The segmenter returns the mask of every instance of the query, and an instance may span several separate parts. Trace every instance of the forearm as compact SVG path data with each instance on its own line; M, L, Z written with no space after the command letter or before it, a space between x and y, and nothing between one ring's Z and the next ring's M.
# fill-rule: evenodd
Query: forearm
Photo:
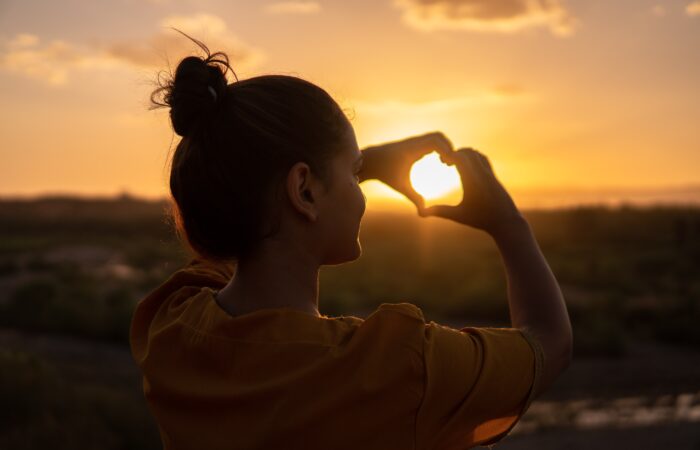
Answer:
M521 221L510 222L490 233L496 243L506 270L508 289L508 300L512 326L530 331L541 343L545 356L545 365L540 384L540 392L548 387L561 371L567 367L571 358L572 332L567 309L559 285L537 243L534 234L524 217Z

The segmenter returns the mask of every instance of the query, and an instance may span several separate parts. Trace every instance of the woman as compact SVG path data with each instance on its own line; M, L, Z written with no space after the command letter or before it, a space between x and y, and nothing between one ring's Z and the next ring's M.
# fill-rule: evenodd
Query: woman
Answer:
M511 429L537 395L543 392L569 363L571 352L571 328L562 295L525 219L494 175L486 157L472 149L453 150L449 141L439 132L359 150L351 124L335 101L321 88L295 77L268 75L227 83L228 59L197 41L208 57L188 57L180 62L173 78L153 94L155 103L169 106L174 131L182 137L173 156L170 184L178 230L197 256L139 303L132 318L131 351L143 374L144 394L159 426L165 449L463 449L498 441ZM353 316L327 317L318 309L318 275L320 266L353 261L361 255L358 233L366 202L359 185L365 179L379 179L411 199L422 217L438 216L489 232L500 249L507 272L512 328L453 328L426 321L420 309L409 303L383 303L364 320ZM444 163L457 166L465 194L460 205L425 207L423 200L410 186L408 173L414 161L436 149Z

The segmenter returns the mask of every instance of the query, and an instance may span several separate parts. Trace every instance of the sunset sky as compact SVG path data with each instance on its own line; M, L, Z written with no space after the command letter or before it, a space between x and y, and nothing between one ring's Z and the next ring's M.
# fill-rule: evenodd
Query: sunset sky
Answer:
M167 195L167 157L179 138L170 128L166 110L148 111L148 99L156 72L197 49L169 26L177 27L204 41L212 50L226 50L239 78L272 73L300 76L325 88L350 114L360 147L436 130L443 131L456 146L474 146L489 157L498 177L522 206L545 204L553 198L620 195L694 189L700 199L700 53L700 1L472 0L237 1L209 0L20 1L0 0L0 196L57 193L104 195L122 192L153 198ZM370 208L374 204L411 205L377 181L363 184Z

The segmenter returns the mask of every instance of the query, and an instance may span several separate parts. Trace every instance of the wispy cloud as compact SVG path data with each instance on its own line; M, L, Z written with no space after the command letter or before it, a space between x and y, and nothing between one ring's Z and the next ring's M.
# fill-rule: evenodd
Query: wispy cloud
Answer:
M269 4L264 7L264 11L271 14L312 14L320 12L321 6L318 2L310 1L285 1L283 2L278 2Z
M196 48L192 42L171 28L176 28L199 40L203 41L211 51L225 51L230 58L233 67L254 67L265 59L264 52L242 41L230 32L224 20L214 15L202 13L193 15L175 15L164 18L160 23L160 28L156 33L146 40L141 39L127 40L109 43L102 45L103 50L112 57L122 60L135 66L146 67L160 67L164 63L163 58L167 57L171 61L176 61L192 53Z
M20 33L11 38L0 41L0 69L16 73L54 85L64 85L69 79L71 74L83 70L109 70L117 68L146 69L161 68L169 60L175 62L187 55L195 53L198 49L191 41L175 31L171 27L179 29L193 37L203 41L211 51L223 51L228 54L233 68L252 68L265 59L264 52L245 43L231 33L222 19L216 16L207 14L197 14L190 16L170 16L163 19L160 23L157 31L149 37L136 39L94 43L86 45L59 40L42 41L37 35L29 33Z
M700 1L694 1L687 5L685 10L687 15L692 16L700 16Z
M526 97L531 96L531 93L527 91L524 87L518 84L512 83L501 83L503 84L493 85L490 91L491 93L501 97Z
M70 73L78 70L102 68L112 68L119 65L118 61L112 58L97 54L89 50L62 40L52 40L48 42L42 42L38 36L28 33L21 33L8 40L4 40L0 45L0 68L7 71L24 75L30 78L40 80L51 85L61 85L66 82Z
M394 0L394 5L403 10L402 20L409 26L422 31L449 30L461 30L511 33L534 27L548 27L551 32L558 36L568 36L574 33L577 21L562 4L560 0Z
M652 14L658 17L662 17L666 15L666 10L664 6L660 4L658 4L653 6L650 10Z

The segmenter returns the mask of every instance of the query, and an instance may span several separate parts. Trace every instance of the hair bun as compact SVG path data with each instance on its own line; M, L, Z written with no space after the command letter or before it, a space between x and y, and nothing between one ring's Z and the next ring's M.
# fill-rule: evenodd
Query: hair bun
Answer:
M170 116L173 127L176 133L183 137L191 135L200 125L210 119L225 92L228 84L226 74L230 70L238 82L238 77L229 64L228 56L222 52L211 53L206 45L174 27L174 30L182 34L200 47L206 55L206 59L195 56L188 56L180 61L174 75L168 73L165 79L161 78L162 72L159 73L157 82L159 87L151 93L151 102L153 107L170 107Z
M173 127L176 133L181 136L187 136L214 110L218 100L224 92L227 82L224 74L218 65L210 65L207 60L194 56L190 56L183 59L177 67L174 78L165 97L165 101L170 107L170 116Z

